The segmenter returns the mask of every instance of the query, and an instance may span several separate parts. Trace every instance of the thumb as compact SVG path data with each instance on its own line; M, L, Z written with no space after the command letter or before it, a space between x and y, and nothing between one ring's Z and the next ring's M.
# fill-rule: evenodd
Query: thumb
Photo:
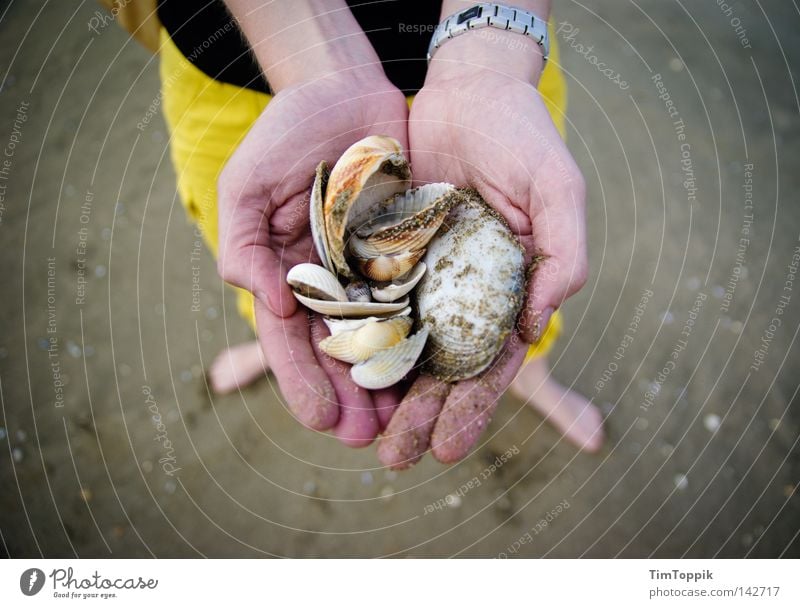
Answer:
M268 214L262 203L249 201L219 184L219 246L217 265L220 276L228 283L250 292L275 315L284 318L296 312L297 304L286 281L286 271L282 262L284 251L275 252L270 245L270 238Z
M536 256L529 282L526 304L520 322L520 330L525 341L534 342L541 337L553 312L569 297L578 291L586 282L588 267L586 245L585 206L585 186L581 177L549 199L536 213L532 220L532 228Z

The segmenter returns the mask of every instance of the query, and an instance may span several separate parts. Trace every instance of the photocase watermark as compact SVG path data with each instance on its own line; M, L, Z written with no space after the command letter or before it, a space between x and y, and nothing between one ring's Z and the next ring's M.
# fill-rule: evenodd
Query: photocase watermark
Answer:
M403 22L397 24L399 34L400 33L407 33L421 35L432 35L438 24L416 23L401 23Z
M151 415L151 420L157 432L153 439L161 445L163 451L163 455L158 461L166 475L172 477L182 468L176 466L177 462L174 452L174 447L168 436L167 430L162 418L157 402L149 386L144 385L140 388L145 396L145 405Z
M645 289L642 294L638 303L634 308L634 313L619 344L616 349L613 356L613 360L609 362L600 377L595 384L595 392L600 393L617 372L619 368L617 361L624 359L627 350L633 342L649 302L655 293L650 289Z
M734 265L727 283L720 307L720 312L727 313L735 293L738 283L741 278L750 242L750 234L754 218L753 211L753 171L754 165L746 162L744 166L743 195L743 217Z
M794 247L788 266L786 266L787 270L784 280L782 292L774 309L772 317L763 332L761 337L759 346L754 352L754 357L750 367L750 371L758 371L766 359L770 347L775 335L782 324L784 311L791 301L794 284L800 264L800 243ZM797 240L800 241L800 235Z
M99 35L101 30L105 29L108 25L115 22L120 12L129 4L134 0L119 0L107 11L96 10L87 23L88 31L92 32L96 35Z
M723 14L729 18L729 24L737 36L743 48L751 49L752 47L747 36L747 30L742 25L741 19L737 16L734 15L733 6L723 0L717 0L717 4Z
M13 164L13 158L15 154L17 146L22 141L22 128L24 124L28 119L29 102L22 100L17 107L15 118L12 124L12 130L10 135L3 150L2 160L0 163L0 224L2 224L3 218L6 208L5 203L7 195L7 183L10 176Z
M460 505L461 499L472 490L479 487L514 456L519 454L520 450L515 444L504 452L496 457L494 461L486 467L480 473L461 485L455 492L447 495L447 496L425 506L422 513L426 515L443 509L447 507L452 507Z
M583 57L588 63L592 65L611 82L618 86L623 91L627 90L631 87L628 82L624 80L619 72L605 62L600 61L594 53L594 45L592 44L587 46L577 40L580 29L576 27L568 21L559 22L556 32L570 48Z
M548 528L550 524L571 506L568 500L564 499L553 508L546 513L527 531L515 541L508 546L503 552L499 553L497 557L501 559L505 559L512 555L516 555L523 546L533 542L533 538Z
M672 126L680 147L680 163L682 174L682 183L687 195L687 201L691 203L696 202L696 195L698 190L696 186L691 152L693 147L687 140L685 124L660 73L656 73L651 78L657 90L659 99L663 101L668 114L672 120Z
M676 369L677 363L681 355L688 346L690 337L696 324L698 318L707 299L707 294L698 291L692 306L689 311L680 334L681 337L676 341L668 358L662 367L658 372L655 379L645 393L640 408L642 411L647 412L660 393L663 386L672 372Z
M180 67L174 71L163 81L161 89L148 106L146 112L138 122L136 126L139 131L144 131L157 114L163 101L164 90L176 85L177 80L186 72L203 52L207 50L218 40L230 32L236 30L235 20L231 19L219 27L203 41L195 47L186 57L186 61L181 63Z
M202 233L199 227L195 225L194 232L194 238L189 257L191 268L192 285L191 286L191 302L190 311L196 313L201 312L201 299L200 295L203 290L200 284L200 274L201 264L204 249L202 237Z
M76 270L77 274L75 286L76 290L75 300L75 304L79 306L85 305L86 290L88 282L87 253L89 234L88 224L90 223L93 207L94 193L88 189L86 195L80 209L79 221L81 225L78 231L78 242L75 250L76 254Z
M48 257L47 261L46 322L46 348L53 387L54 397L54 407L59 408L64 407L64 389L65 383L61 371L60 353L57 332L57 326L56 257Z
M48 576L40 568L31 568L24 571L20 577L20 591L27 596L32 596L42 591L48 577L52 581L52 597L70 599L108 599L117 598L117 591L150 590L156 589L160 579L137 577L122 578L122 577L111 578L103 576L96 569L91 575L81 578L76 576L73 567L53 569Z

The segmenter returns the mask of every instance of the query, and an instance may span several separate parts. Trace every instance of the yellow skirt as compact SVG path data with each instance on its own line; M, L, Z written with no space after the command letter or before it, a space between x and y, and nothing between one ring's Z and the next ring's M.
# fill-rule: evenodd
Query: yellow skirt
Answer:
M170 134L171 157L177 176L178 193L190 220L197 225L210 251L216 258L218 249L217 180L227 161L271 99L270 95L216 81L205 74L189 62L162 28L161 32L160 63L161 93L164 116ZM560 67L556 38L551 30L551 55L540 80L539 90L562 137L565 133L566 84ZM528 358L547 354L560 333L562 324L560 313L555 313L539 341L530 347ZM236 287L238 312L256 331L252 294Z

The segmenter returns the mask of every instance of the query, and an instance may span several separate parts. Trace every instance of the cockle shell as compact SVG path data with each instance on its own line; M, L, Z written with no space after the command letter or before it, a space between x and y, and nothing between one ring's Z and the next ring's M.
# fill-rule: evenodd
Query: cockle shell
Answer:
M408 299L398 302L385 303L379 302L349 301L345 290L334 275L323 267L308 263L302 263L293 267L287 274L287 282L292 286L295 298L308 308L322 314L341 317L361 317L396 312L405 308L408 304Z
M427 268L425 264L420 262L413 268L409 274L400 278L397 283L380 284L371 288L372 297L379 302L392 302L408 294L417 284L425 273Z
M364 318L322 318L328 328L332 336L337 335L338 333L355 330L370 322L384 320L395 317L404 316L409 316L412 309L408 306L398 312L383 316L372 316Z
M334 272L334 267L330 257L325 224L324 207L324 198L329 177L329 172L325 161L321 161L317 167L311 193L309 214L312 237L316 251L324 267L329 271Z
M377 204L397 193L406 191L410 187L411 179L410 169L399 142L388 136L370 136L348 148L331 171L327 184L324 201L324 213L329 257L337 273L350 278L353 274L345 258L345 241L349 224L360 225Z
M354 256L361 258L367 258L422 249L436 233L453 204L457 200L456 189L449 183L432 183L394 196L375 207L366 223L360 226L354 226L355 232L349 243L350 249Z
M495 212L473 191L462 191L462 203L451 211L438 234L429 244L424 261L429 268L415 291L420 324L430 332L426 348L424 369L445 381L453 382L475 376L488 367L512 331L523 302L526 280L524 253L520 244L501 217Z
M351 376L356 384L369 390L374 390L387 387L397 383L411 371L423 351L428 335L428 331L425 327L415 334L403 340L393 347L379 352L368 359L351 367Z
M338 333L322 340L319 345L325 353L338 360L354 364L368 359L377 353L391 348L406 338L413 324L413 320L407 316L398 316L389 319L375 320L366 323L357 329Z
M381 282L392 281L410 272L425 253L425 249L411 251L388 255L383 255L376 257L365 259L356 258L360 272L367 277L375 281Z

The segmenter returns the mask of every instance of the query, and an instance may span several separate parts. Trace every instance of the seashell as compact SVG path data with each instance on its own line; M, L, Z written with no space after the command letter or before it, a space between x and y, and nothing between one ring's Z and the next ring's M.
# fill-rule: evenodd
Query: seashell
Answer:
M346 318L356 318L373 315L378 315L397 312L407 307L409 303L408 297L399 302L384 303L376 302L356 302L321 300L316 299L304 296L294 291L295 298L308 308L314 311L324 315Z
M325 161L321 161L317 167L311 193L309 215L310 213L310 224L314 245L318 255L324 267L331 272L335 272L330 258L325 225L324 208L324 197L329 177L329 172Z
M387 316L372 316L364 318L341 318L337 319L329 318L322 318L327 326L332 336L342 332L355 330L369 322L374 321L378 321L400 316L409 316L411 312L411 307L407 307L396 313L391 313Z
M353 281L346 286L345 290L348 300L352 302L369 302L372 300L370 287L364 281Z
M314 300L348 302L347 294L334 274L322 267L312 263L301 263L291 268L287 274L287 283L294 288L295 293Z
M425 253L425 248L414 251L408 251L397 254L387 255L364 259L356 258L356 261L361 274L375 281L383 282L392 281L410 272Z
M428 336L428 328L423 328L415 334L403 340L391 348L381 351L366 360L351 367L351 376L355 383L368 390L374 390L388 387L398 382L410 372L423 350Z
M335 359L351 363L356 363L364 361L377 353L387 350L406 338L413 324L413 320L407 316L398 316L392 318L367 322L353 331L340 332L321 341L319 345L321 350Z
M475 191L462 191L463 203L453 209L446 219L445 226L430 243L424 260L429 269L418 285L416 295L420 324L431 332L426 349L425 369L441 379L451 382L473 377L488 367L512 331L523 302L526 279L523 249L500 216L490 209Z
M371 288L372 297L379 302L392 302L408 294L417 284L425 273L427 267L423 262L419 262L412 270L409 274L402 277L395 282L387 284L382 284Z
M324 202L324 210L328 252L333 266L339 274L349 277L353 274L345 259L345 242L349 225L360 225L377 204L397 193L407 191L411 182L410 168L398 141L388 136L370 136L352 145L337 162L329 176Z
M445 183L433 183L399 194L377 206L371 218L363 225L357 228L349 243L350 250L356 257L365 258L422 249L436 233L453 204L457 199L455 186Z

